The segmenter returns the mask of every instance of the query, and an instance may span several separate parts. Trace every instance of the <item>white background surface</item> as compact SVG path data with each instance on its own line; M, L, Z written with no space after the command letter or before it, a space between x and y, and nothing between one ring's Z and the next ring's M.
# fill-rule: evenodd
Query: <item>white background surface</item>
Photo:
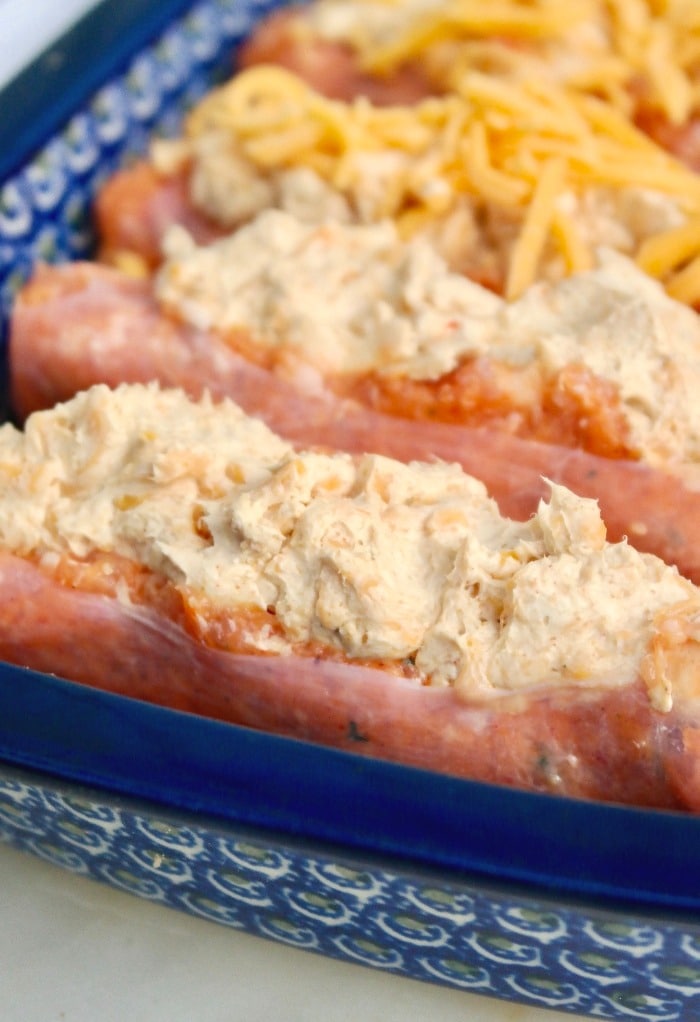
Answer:
M0 844L0 1018L5 1022L284 1022L565 1022L574 1016L511 1005L397 977L358 966L339 963L244 934L164 908L70 873ZM81 12L94 5L95 0L0 0L0 83L12 77L34 53L43 48Z
M5 82L20 70L33 54L38 53L48 45L80 15L97 4L98 0L0 0L0 83ZM109 0L113 3L129 2L127 0Z
M513 1022L564 1022L572 1016L507 1004L320 957L248 935L159 906L64 871L15 850L0 846L0 1016L4 1022L229 1022Z

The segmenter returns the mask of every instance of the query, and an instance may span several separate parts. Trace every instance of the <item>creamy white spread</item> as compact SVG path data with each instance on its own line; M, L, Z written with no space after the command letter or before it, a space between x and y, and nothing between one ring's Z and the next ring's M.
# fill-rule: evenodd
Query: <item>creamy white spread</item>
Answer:
M693 310L669 297L659 285L618 252L602 249L596 268L553 282L538 282L511 304L450 268L425 237L402 242L392 221L367 226L329 221L316 226L277 210L267 210L234 234L209 246L197 246L182 228L172 228L165 241L166 260L156 282L156 293L163 305L199 327L230 331L244 328L261 347L289 349L327 375L370 372L416 379L438 379L470 356L487 355L512 367L536 367L544 380L571 364L582 365L616 386L632 444L644 459L659 464L699 462L700 450L700 318Z
M485 333L503 303L498 297L463 276L450 273L431 245L419 238L408 244L401 241L392 222L361 226L329 221L317 226L308 226L285 212L269 210L227 238L207 246L197 246L182 228L171 228L164 244L166 259L155 283L158 300L198 327L223 330L247 329L262 347L294 349L323 372L334 374L376 371L434 379L455 366L462 356L482 350L489 344Z
M170 175L185 163L190 163L189 188L193 204L217 223L225 227L235 227L266 209L275 208L285 210L304 222L317 223L330 218L344 222L354 218L349 199L339 190L334 188L310 168L302 167L279 169L266 173L256 164L245 156L230 133L213 131L191 139L159 139L151 144L151 158L154 166L163 174Z
M578 192L565 191L558 198L557 207L575 223L582 239L591 249L606 247L633 256L645 239L680 226L687 219L676 200L671 196L646 188L633 187L623 188L597 187L584 189Z
M616 385L633 444L647 461L661 465L700 461L700 335L700 318L695 311L669 297L663 288L622 255L610 251L601 253L600 265L594 270L567 278L554 285L534 284L520 300L504 308L501 318L503 343L514 350L530 347L546 372L555 372L572 363L582 364Z
M622 686L638 676L660 613L699 596L696 588L663 562L623 544L608 544L596 503L553 485L550 500L525 524L503 518L481 484L452 464L398 463L385 457L297 452L231 403L192 402L180 392L133 384L113 391L99 385L57 408L31 416L22 434L9 423L0 429L0 544L10 551L37 558L48 567L60 556L87 557L92 551L120 554L163 574L177 586L204 597L214 609L273 608L283 636L263 631L253 637L262 650L283 653L299 642L316 641L341 650L351 659L411 659L424 683L455 686L469 699L485 699L510 693L568 685L593 688ZM648 682L651 700L662 709L670 708L670 694L653 678Z

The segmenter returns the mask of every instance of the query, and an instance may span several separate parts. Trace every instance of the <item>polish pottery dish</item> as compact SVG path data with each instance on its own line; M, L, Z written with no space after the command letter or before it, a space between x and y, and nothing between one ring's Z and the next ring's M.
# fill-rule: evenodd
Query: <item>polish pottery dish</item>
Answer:
M142 702L8 664L0 664L0 839L73 872L181 911L319 954L520 1004L606 1019L685 1020L700 1016L700 820L694 814L599 803L466 780L257 731ZM121 13L105 2L91 13L4 91L0 154L0 315L5 352L12 303L36 264L88 259L96 247L91 204L108 175L146 149L150 138L176 132L186 111L232 71L235 50L276 4L271 0L166 0L158 5L137 2Z

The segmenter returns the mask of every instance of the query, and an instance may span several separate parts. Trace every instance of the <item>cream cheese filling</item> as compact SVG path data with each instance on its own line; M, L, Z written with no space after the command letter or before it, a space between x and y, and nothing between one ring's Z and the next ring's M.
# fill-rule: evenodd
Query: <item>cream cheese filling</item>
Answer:
M595 268L554 282L537 282L515 301L507 302L450 268L425 237L402 241L392 221L363 225L328 221L316 226L280 210L267 210L236 232L208 246L197 246L181 227L172 228L165 239L166 259L155 282L156 294L162 305L200 328L248 332L263 349L291 351L326 375L376 373L419 380L437 380L471 356L485 355L514 367L537 367L544 379L573 364L582 365L616 386L632 445L646 461L662 465L700 462L700 318L695 311L669 297L659 285L618 252L601 248Z
M0 429L0 541L7 550L51 564L58 556L88 557L93 551L119 554L159 572L178 586L204 597L216 611L273 607L283 638L260 631L260 650L283 653L299 642L316 641L340 650L350 659L411 659L425 684L456 686L466 699L485 700L510 693L573 686L596 689L621 686L637 678L661 617L681 605L699 606L699 591L673 568L622 543L607 544L597 505L555 485L532 519L521 524L502 517L482 484L456 466L442 463L400 463L381 456L298 452L230 402L191 401L181 392L134 384L112 391L101 384L50 411L33 414L22 433L8 423ZM659 680L649 677L649 697L661 710L670 708L672 696Z

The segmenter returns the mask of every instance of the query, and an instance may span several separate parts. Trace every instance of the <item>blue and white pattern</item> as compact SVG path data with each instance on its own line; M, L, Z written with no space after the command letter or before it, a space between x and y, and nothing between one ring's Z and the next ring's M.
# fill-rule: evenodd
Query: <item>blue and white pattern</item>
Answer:
M232 927L337 958L499 998L605 1019L665 1021L700 1019L700 925L662 924L592 909L557 907L528 897L500 894L441 878L422 878L376 864L364 864L225 832L213 825L185 823L147 811L114 806L101 794L77 797L51 782L36 784L15 779L0 769L0 838L59 866L148 899ZM144 53L139 53L121 78L106 83L25 168L0 188L0 322L4 334L11 300L38 260L57 261L88 256L94 242L89 210L98 187L115 168L144 150L151 135L177 131L184 111L230 68L232 48L276 0L203 0Z
M17 288L25 282L37 260L53 262L89 256L95 242L89 211L96 192L110 172L146 151L150 137L173 134L179 128L184 113L216 81L231 73L233 48L247 35L260 16L279 4L279 0L205 0L194 5L188 14L168 29L156 43L135 57L124 75L103 85L83 110L78 112L31 162L0 188L0 314L4 323Z
M0 838L59 866L156 902L218 923L335 958L504 999L600 1019L656 1020L662 1022L700 1018L700 927L662 924L592 909L550 905L530 896L503 894L451 880L414 876L392 865L360 863L236 833L213 824L202 825L155 813L156 809L110 805L106 796L62 789L59 782L33 783L0 773Z

